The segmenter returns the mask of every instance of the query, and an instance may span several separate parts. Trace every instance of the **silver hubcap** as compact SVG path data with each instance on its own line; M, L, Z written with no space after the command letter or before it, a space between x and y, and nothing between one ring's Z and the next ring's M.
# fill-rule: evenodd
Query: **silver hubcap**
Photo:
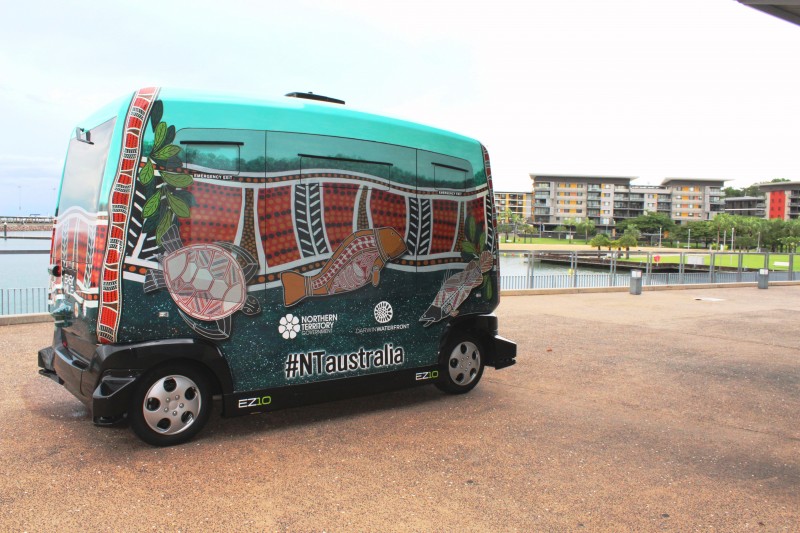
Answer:
M201 408L201 399L197 385L190 379L184 376L176 375L170 375L162 378L155 382L147 392L143 405L143 415L148 426L155 432L166 435L177 434L189 428L193 423Z
M449 374L452 381L460 386L468 385L476 379L480 368L480 353L478 348L473 342L461 342L455 346L449 357L448 366Z

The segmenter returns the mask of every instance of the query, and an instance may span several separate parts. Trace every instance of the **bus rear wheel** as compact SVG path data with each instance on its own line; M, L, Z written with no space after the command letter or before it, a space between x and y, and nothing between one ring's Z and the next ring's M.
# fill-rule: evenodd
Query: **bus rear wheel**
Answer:
M440 378L436 383L437 387L444 392L452 394L462 394L470 391L477 385L481 378L484 370L484 353L481 342L473 336L465 334L457 334L455 338L447 343L442 353Z
M157 446L170 446L188 441L202 429L209 417L212 403L208 379L202 371L187 365L167 365L155 369L147 373L140 381L133 395L128 414L131 427L135 434L147 443Z

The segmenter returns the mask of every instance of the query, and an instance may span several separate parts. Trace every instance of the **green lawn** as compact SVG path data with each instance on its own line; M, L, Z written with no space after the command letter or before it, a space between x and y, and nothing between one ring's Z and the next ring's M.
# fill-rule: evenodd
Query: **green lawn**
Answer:
M525 238L517 237L515 241L513 237L506 239L505 234L501 234L500 239L500 243L512 243L516 242L518 244L557 244L561 245L576 244L587 244L582 238L569 240L565 238L561 239L553 238Z
M755 269L764 268L764 254L746 254L743 256L742 267L750 269ZM769 254L769 269L774 270L788 270L789 257L785 254ZM739 258L738 254L726 255L715 254L715 266L730 267L738 267L739 263ZM692 257L698 258L702 260L702 265L708 266L710 263L710 254L706 253L691 253L684 255L685 264L692 264ZM666 253L662 254L654 253L653 256L659 255L660 263L678 264L680 259L679 255ZM645 263L648 257L640 255L637 256L631 255L630 260ZM793 267L795 271L800 271L800 261L796 256Z

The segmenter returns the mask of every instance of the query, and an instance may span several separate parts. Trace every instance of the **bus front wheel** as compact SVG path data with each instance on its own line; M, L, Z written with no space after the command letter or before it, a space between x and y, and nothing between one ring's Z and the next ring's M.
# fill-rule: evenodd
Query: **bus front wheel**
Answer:
M462 394L470 391L479 383L484 370L484 352L481 341L470 335L456 333L454 339L448 342L442 352L440 378L436 383L437 387L444 392L452 394Z

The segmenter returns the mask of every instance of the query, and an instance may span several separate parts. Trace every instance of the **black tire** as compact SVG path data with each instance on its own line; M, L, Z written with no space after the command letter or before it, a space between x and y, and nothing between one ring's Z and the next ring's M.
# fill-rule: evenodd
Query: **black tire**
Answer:
M157 446L170 446L188 441L201 431L210 416L212 400L208 377L205 372L193 366L174 364L157 367L140 378L132 397L128 413L131 428L138 437L149 444Z
M456 332L446 344L440 355L440 377L435 383L440 390L450 394L462 394L470 391L477 385L481 378L484 370L485 351L481 342L472 335Z

